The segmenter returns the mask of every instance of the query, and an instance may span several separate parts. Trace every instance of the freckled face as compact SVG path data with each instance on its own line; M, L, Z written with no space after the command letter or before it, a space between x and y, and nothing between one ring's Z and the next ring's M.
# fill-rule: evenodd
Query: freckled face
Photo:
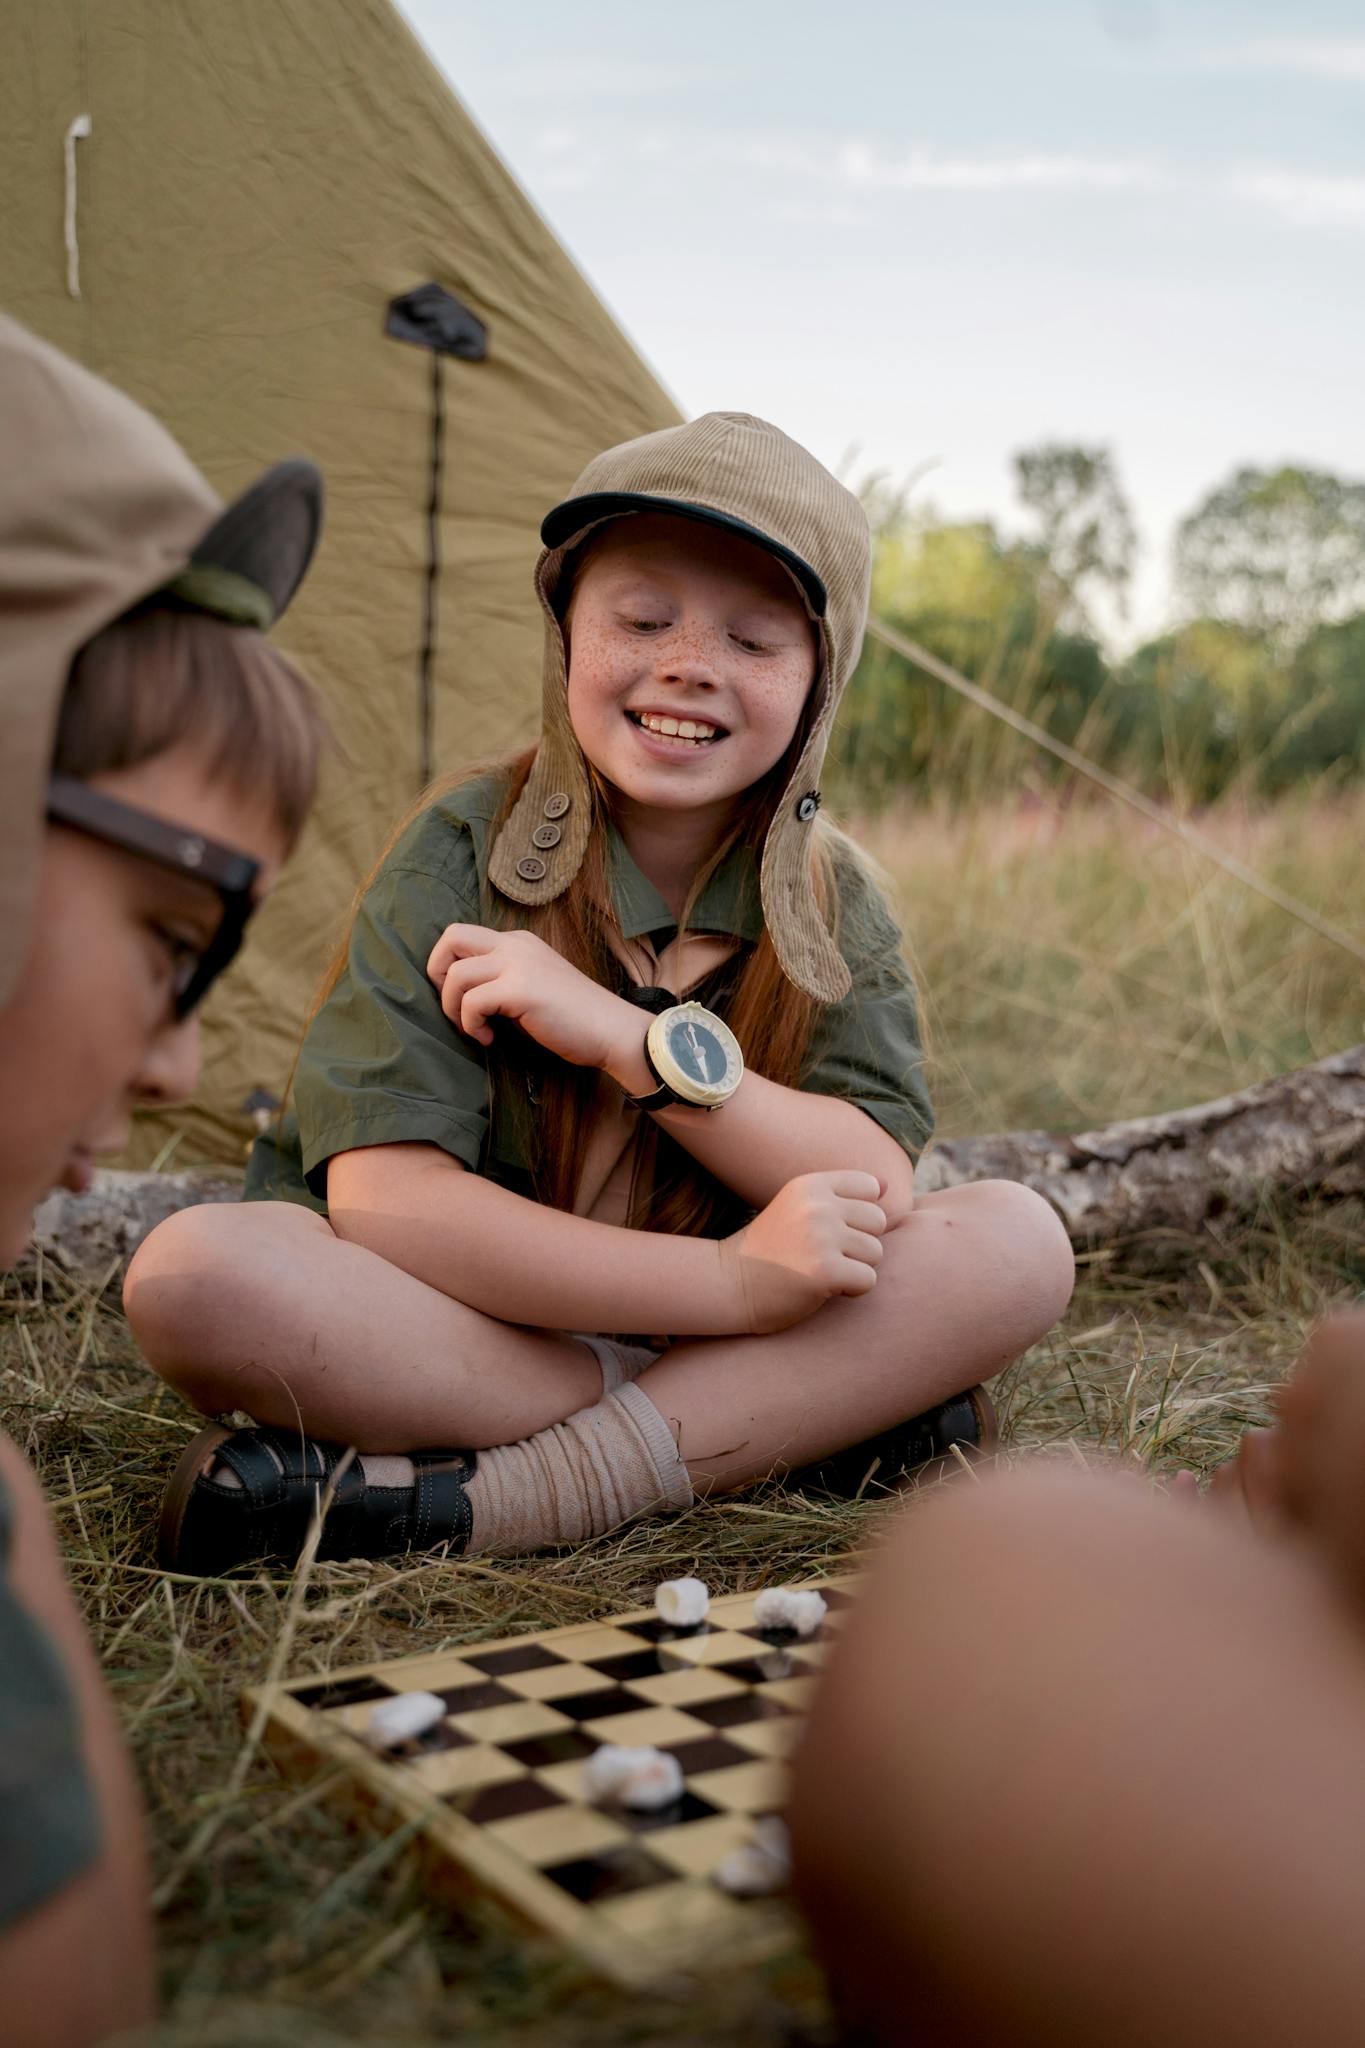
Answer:
M569 712L587 760L618 790L644 809L691 810L724 803L755 784L782 758L794 735L817 668L817 636L792 578L766 549L703 523L667 514L622 517L607 528L578 572L567 617Z

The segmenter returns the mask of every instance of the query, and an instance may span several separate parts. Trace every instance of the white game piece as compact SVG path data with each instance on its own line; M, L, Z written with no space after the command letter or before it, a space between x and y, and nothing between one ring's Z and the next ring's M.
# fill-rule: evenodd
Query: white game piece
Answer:
M619 1796L620 1804L629 1809L639 1811L656 1811L672 1805L681 1798L684 1790L683 1768L675 1755L654 1750L647 1761L629 1776Z
M447 1712L445 1702L435 1694L425 1691L414 1691L377 1701L372 1707L365 1732L365 1741L378 1750L394 1749L416 1739L439 1722Z
M827 1604L818 1590L813 1588L776 1587L761 1590L754 1598L754 1616L757 1627L762 1631L788 1632L808 1638L818 1630L827 1612Z
M768 1815L755 1822L752 1840L731 1852L713 1872L714 1881L723 1889L737 1896L765 1896L785 1889L791 1877L791 1855L789 1835L785 1824L778 1816Z
M657 1614L669 1627L680 1628L696 1627L707 1619L709 1608L709 1588L696 1577L685 1577L664 1582L656 1588L654 1602Z
M683 1773L677 1757L654 1748L634 1748L607 1744L598 1748L583 1764L583 1783L587 1797L597 1803L609 1803L641 1811L654 1811L673 1804L682 1794L684 1787Z
M604 1743L583 1761L582 1773L584 1791L588 1800L614 1802L631 1775L650 1754L647 1750Z

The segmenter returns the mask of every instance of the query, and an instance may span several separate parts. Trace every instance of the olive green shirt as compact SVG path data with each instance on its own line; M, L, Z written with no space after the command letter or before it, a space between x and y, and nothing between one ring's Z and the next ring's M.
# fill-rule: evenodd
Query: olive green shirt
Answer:
M246 1195L291 1199L325 1212L327 1163L340 1152L387 1143L422 1142L437 1146L473 1170L522 1195L532 1195L536 1094L535 1066L477 1044L448 1021L424 965L441 931L451 922L491 923L486 871L491 828L506 785L497 771L461 785L432 804L399 839L359 904L341 977L307 1028L294 1077L294 1106L253 1148ZM838 940L853 974L850 994L819 1012L799 1087L858 1105L914 1157L933 1129L912 984L896 922L867 872L850 852L836 861L839 882ZM733 935L747 947L762 935L763 923L755 855L742 847L710 879L690 918L690 929ZM613 830L610 843L612 897L626 939L650 936L660 948L675 934L673 914ZM737 965L732 959L689 992L723 1016Z
M0 1930L31 1912L98 1859L102 1846L96 1795L86 1761L74 1686L56 1645L15 1593L9 1577L14 1511L9 1489L0 1477Z

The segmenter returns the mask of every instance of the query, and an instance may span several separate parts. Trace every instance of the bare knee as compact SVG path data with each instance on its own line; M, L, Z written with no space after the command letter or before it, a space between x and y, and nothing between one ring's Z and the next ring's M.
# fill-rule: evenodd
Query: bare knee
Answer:
M247 1404L250 1392L238 1338L245 1306L261 1286L267 1246L274 1247L279 1237L329 1229L321 1217L277 1203L202 1205L173 1214L148 1235L129 1264L123 1289L124 1308L139 1344L152 1367L193 1404L208 1414Z
M955 1890L958 1864L985 1848L990 1799L985 1787L996 1751L1010 1755L1009 1720L1021 1707L1014 1688L1046 1651L1032 1642L1022 1657L1008 1635L1018 1616L1032 1630L1059 1604L1049 1580L1047 1546L1037 1547L1038 1513L1087 1520L1086 1481L1065 1488L1055 1504L1031 1479L1002 1474L980 1485L946 1489L896 1517L820 1682L795 1764L790 1808L798 1894L812 1922L851 2030L880 2041L898 2037L882 2023L903 1993L906 1970L913 1974L925 2017L952 2039L960 2036L932 2006L931 1987L922 1973L955 1938L942 1924L940 1890ZM982 1732L983 1703L999 1707L1000 1726ZM966 1846L960 1858L954 1850L954 1827ZM1004 1616L1005 1636L990 1624Z
M904 1955L916 1922L932 1923L938 1887L958 1888L962 1864L983 1849L1005 1773L1033 1768L1043 1747L1066 1742L1067 1714L1077 1710L1077 1648L1088 1654L1096 1626L1119 1598L1103 1569L1118 1522L1126 1548L1156 1510L1137 1481L1047 1468L997 1474L977 1485L945 1489L896 1517L860 1592L815 1697L796 1764L790 1812L800 1892L829 1952L857 1957L870 1939L874 1951ZM911 1924L888 1941L887 1916ZM895 1866L894 1902L883 1897L891 1864ZM1168 1507L1165 1515L1178 1528L1184 1518Z
M925 2018L947 2038L1014 2042L1344 2038L1352 2030L1301 2021L1305 1999L1330 2008L1345 1980L1359 2011L1360 1736L1361 1666L1338 1600L1300 1556L1257 1545L1219 1517L1156 1503L1138 1481L1046 1471L1005 1476L934 1499L901 1520L856 1605L813 1705L791 1807L799 1884L832 1963L849 1966L884 2038L893 2039L907 1979L925 1992ZM1210 1904L1223 1919L1218 2006L1237 2000L1238 2018L1206 2010ZM1163 1969L1140 1988L1132 1957L1159 1953ZM1283 1728L1296 1731L1293 1767L1275 1766Z
M913 1216L960 1242L979 1314L997 1323L1007 1356L1017 1356L1053 1328L1070 1301L1075 1275L1074 1255L1064 1227L1050 1204L1024 1184L1003 1180L988 1180L918 1198Z
M1160 1501L1139 1476L1119 1471L1082 1472L1044 1460L1024 1470L1002 1471L976 1485L945 1489L896 1518L864 1585L814 1706L797 1776L798 1808L841 1837L860 1800L875 1810L879 1777L889 1770L939 1786L948 1806L974 1770L974 1797L989 1804L991 1774L1034 1766L1045 1749L1062 1772L1078 1738L1071 1715L1112 1729L1132 1702L1148 1698L1154 1717L1178 1712L1193 1660L1219 1638L1254 1662L1264 1654L1254 1618L1269 1606L1302 1618L1306 1636L1320 1627L1319 1605L1300 1563L1261 1549L1220 1517ZM952 1746L959 1745L960 1781L945 1762Z
M1058 1214L1046 1200L1030 1188L1014 1182L994 1181L983 1184L983 1192L988 1190L991 1213L999 1217L1001 1231L1008 1242L1015 1267L1026 1271L1029 1280L1024 1307L1032 1332L1027 1341L1034 1342L1056 1323L1069 1305L1075 1282L1075 1259L1067 1232Z
M149 1234L131 1260L124 1280L123 1299L128 1321L146 1358L156 1371L195 1404L210 1413L220 1405L212 1364L215 1336L229 1316L232 1293L241 1286L241 1274L219 1217L208 1207L187 1209L172 1215Z

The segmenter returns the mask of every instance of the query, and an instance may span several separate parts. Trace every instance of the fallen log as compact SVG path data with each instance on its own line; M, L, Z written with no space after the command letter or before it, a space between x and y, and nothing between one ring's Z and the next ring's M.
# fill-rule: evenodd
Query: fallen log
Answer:
M113 1277L152 1229L174 1212L204 1203L240 1200L242 1177L215 1168L162 1173L97 1170L90 1190L82 1196L58 1189L35 1212L30 1257L36 1252L74 1274Z
M1365 1044L1243 1090L1190 1108L1067 1136L1032 1131L941 1142L933 1146L917 1170L916 1185L926 1192L992 1177L1018 1181L1032 1187L1055 1207L1076 1246L1091 1246L1160 1231L1192 1236L1217 1217L1252 1212L1268 1195L1337 1199L1365 1193Z
M996 1177L1021 1182L1051 1202L1078 1248L1165 1233L1190 1239L1216 1218L1250 1214L1270 1195L1333 1200L1365 1194L1365 1044L1233 1094L1177 1112L1120 1122L1070 1137L1034 1131L939 1141L917 1167L916 1186L924 1193ZM207 1170L157 1174L105 1171L83 1197L59 1191L42 1204L35 1219L34 1246L70 1271L110 1277L155 1225L182 1207L240 1198L242 1179Z

